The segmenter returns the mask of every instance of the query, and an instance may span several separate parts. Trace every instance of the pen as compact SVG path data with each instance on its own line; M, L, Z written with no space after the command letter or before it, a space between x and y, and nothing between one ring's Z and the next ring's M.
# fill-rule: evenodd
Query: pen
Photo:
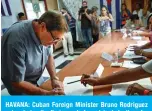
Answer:
M66 84L70 84L81 81L82 80L77 80L75 81L69 82Z
M69 82L66 84L70 84L81 81L82 80L74 80L76 81ZM92 75L88 75L82 74L83 77L88 78Z

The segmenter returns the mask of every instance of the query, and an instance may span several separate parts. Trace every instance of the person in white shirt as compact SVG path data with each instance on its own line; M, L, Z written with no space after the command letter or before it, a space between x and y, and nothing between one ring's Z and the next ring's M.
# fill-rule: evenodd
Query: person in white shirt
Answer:
M148 1L143 3L145 3L144 6L142 14L143 13L142 19L141 17L142 21L143 24L145 28L146 26L147 28L147 22L150 12L149 8L150 10L149 1L149 0Z
M139 19L142 21L143 11L143 9L141 9L141 4L140 3L136 3L136 10L133 11L133 14L138 14Z
M62 8L61 12L63 16L64 16L68 26L68 30L65 34L64 32L64 38L62 40L64 53L64 57L67 57L68 55L73 56L74 52L73 44L73 40L71 32L69 26L69 21L71 20L71 16L70 16L65 8Z

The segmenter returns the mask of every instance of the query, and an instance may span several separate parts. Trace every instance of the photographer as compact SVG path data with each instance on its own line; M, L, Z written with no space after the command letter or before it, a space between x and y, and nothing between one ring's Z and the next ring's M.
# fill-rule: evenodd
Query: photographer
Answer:
M79 19L81 22L81 26L82 34L84 38L85 46L87 48L93 44L92 40L91 27L90 14L92 12L87 9L87 3L88 2L84 1L82 2L82 6L79 11Z

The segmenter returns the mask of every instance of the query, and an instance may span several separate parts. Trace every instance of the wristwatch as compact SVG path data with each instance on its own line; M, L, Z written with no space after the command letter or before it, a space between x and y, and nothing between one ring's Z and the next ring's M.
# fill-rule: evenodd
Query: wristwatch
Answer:
M50 79L54 80L58 80L60 79L56 76Z
M146 89L145 91L144 89L143 95L149 95L149 93L150 91Z
M143 54L143 50L141 48L140 53L141 57Z

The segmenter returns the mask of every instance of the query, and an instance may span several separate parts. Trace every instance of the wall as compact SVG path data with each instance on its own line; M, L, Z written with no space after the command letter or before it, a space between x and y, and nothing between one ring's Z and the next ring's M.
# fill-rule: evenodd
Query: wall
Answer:
M132 1L131 0L127 0L125 1L128 9L132 12L132 2L131 4Z
M7 28L11 26L11 25L17 21L17 15L19 12L23 12L23 9L21 0L9 0L10 6L12 12L12 16L1 16L1 28L4 29L2 28Z
M52 10L50 9L55 10L53 9L58 10L58 5L57 0L46 0L46 5L47 3L48 10Z
M98 8L98 13L100 16L100 0L86 0L88 3L88 7L90 10L93 6L97 6Z

